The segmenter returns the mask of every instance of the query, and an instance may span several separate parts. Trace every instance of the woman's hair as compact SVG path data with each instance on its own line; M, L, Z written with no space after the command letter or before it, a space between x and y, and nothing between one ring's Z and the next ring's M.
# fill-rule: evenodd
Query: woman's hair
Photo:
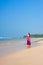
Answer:
M30 38L30 33L28 33L28 34Z

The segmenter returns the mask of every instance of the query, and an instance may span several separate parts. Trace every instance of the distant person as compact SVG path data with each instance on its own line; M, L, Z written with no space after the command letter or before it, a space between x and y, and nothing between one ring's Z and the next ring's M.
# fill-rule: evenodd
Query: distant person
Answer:
M30 48L31 46L30 34L29 32L26 37L27 41L27 47Z

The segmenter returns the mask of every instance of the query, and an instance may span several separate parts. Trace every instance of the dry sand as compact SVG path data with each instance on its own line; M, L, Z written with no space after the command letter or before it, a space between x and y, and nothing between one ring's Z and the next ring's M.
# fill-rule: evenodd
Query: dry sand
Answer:
M37 42L41 44L42 42L42 45L36 47L24 49L20 50L16 52L11 53L5 56L0 57L0 65L43 65L43 42L41 41Z

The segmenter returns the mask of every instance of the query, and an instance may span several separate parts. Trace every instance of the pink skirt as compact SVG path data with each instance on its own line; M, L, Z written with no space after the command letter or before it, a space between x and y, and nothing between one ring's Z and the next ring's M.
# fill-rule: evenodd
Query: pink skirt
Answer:
M31 42L29 41L27 41L27 45L31 45Z

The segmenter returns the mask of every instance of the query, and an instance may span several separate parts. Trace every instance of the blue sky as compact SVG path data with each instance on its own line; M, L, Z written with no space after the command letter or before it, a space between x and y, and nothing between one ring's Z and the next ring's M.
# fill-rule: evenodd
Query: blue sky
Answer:
M40 34L43 33L43 0L0 0L0 37L4 37L2 36L7 37L19 37L24 35L28 33L29 32L32 34L38 34L36 33Z

